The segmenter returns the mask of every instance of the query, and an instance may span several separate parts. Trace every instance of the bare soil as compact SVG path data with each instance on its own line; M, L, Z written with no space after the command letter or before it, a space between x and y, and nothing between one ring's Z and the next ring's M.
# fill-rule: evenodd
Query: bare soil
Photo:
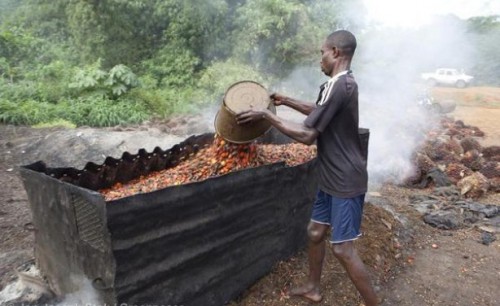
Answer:
M500 87L471 87L460 89L455 88L451 87L436 87L432 89L432 94L435 99L440 100L450 100L455 101L458 105L465 106L477 106L489 108L500 107Z
M479 138L481 145L486 146L500 145L500 108L483 107L465 106L457 106L454 112L450 115L456 119L466 122L466 124L479 127L485 133L485 137Z
M481 232L476 228L468 228L450 231L438 230L423 223L421 217L409 204L408 195L419 193L429 193L431 190L419 190L387 185L369 193L363 224L364 237L356 242L361 256L369 269L377 291L383 299L382 305L457 305L461 306L480 305L500 305L500 295L498 288L500 281L500 239L488 245L481 244ZM15 268L33 258L33 234L31 224L31 215L25 191L18 173L23 146L49 134L52 130L44 130L21 127L0 126L0 206L0 290L16 278ZM300 298L286 298L283 293L289 286L299 284L307 278L307 257L303 252L288 260L278 263L270 274L263 278L229 305L311 305ZM326 257L322 281L323 301L315 305L362 305L362 301L343 270L329 250ZM484 145L500 145L500 109L495 106L467 106L461 102L455 111L448 115L462 120L467 124L477 126L486 133ZM496 192L483 199L486 203L500 205L500 195Z

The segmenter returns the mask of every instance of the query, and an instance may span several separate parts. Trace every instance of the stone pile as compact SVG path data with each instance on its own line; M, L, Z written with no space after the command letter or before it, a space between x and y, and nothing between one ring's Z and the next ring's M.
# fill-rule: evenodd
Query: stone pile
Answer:
M485 241L495 237L496 233L500 232L500 206L476 201L477 200L463 198L458 187L453 185L446 187L437 187L429 194L423 194L413 195L409 197L410 205L422 214L424 222L439 229L447 230L451 230L468 227L477 227L481 232L485 233Z

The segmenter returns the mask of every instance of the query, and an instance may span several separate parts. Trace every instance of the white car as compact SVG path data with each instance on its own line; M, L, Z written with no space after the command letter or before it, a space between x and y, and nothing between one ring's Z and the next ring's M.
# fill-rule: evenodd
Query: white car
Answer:
M467 86L472 82L473 76L468 75L463 72L456 69L446 68L441 68L432 73L422 73L421 77L429 86L444 85L450 85L455 86L459 88L463 88Z

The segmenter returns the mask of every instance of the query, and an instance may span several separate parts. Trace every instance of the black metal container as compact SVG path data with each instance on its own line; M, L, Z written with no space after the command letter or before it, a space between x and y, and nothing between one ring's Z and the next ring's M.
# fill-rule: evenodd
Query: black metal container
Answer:
M183 305L222 305L238 296L253 283L269 272L275 263L292 255L305 245L307 224L310 216L310 209L316 189L316 181L312 173L313 161L293 167L280 163L239 171L198 182L165 188L160 190L106 202L98 190L156 170L172 167L213 139L212 134L191 137L166 151L157 148L152 152L141 151L134 155L125 152L120 160L108 157L102 165L88 163L84 169L66 168L48 168L41 162L21 167L21 173L31 206L35 231L35 254L37 265L56 293L63 294L75 291L78 285L74 276L83 276L89 279L99 293L103 303Z

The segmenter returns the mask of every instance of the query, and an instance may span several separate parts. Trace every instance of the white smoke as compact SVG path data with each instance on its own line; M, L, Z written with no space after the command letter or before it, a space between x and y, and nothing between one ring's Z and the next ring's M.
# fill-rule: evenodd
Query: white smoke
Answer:
M68 306L91 306L104 305L97 290L93 288L91 281L83 276L71 276L68 280L74 287L74 292L61 297L54 297L53 292L49 289L48 285L43 279L38 269L35 265L31 265L25 270L19 272L17 280L7 285L0 293L0 305L22 305L31 305L38 304L42 299L43 301L48 298L52 301L43 305Z
M76 285L78 289L74 292L63 297L63 300L55 306L80 306L103 305L103 302L100 298L98 293L95 288L92 287L91 281L81 276L78 277L74 276L72 278L72 282Z
M454 15L429 15L428 23L413 27L385 26L380 23L369 25L369 21L374 19L368 6L367 15L353 24L368 24L363 30L353 31L358 40L358 46L352 65L354 75L358 82L360 95L360 126L370 129L369 159L368 164L371 189L387 181L399 183L411 173L413 165L411 155L422 142L426 132L437 124L438 117L417 106L417 94L426 89L419 78L421 72L433 72L436 68L447 67L461 69L471 67L474 51L473 45L469 42L463 20ZM325 80L318 65L313 69L302 67L296 69L289 77L274 88L285 94L313 102L316 98L319 85ZM392 10L392 14L408 14L412 12L406 10L401 12ZM398 5L399 9L405 6Z
M357 35L359 43L354 63L360 88L360 125L370 128L371 134L369 156L369 170L371 187L387 181L399 183L411 173L412 169L411 155L422 142L426 132L437 124L438 117L417 106L416 99L417 94L426 88L418 77L423 72L431 72L440 67L463 68L471 67L474 49L467 36L463 20L453 15L433 16L429 24L418 27L375 27Z

